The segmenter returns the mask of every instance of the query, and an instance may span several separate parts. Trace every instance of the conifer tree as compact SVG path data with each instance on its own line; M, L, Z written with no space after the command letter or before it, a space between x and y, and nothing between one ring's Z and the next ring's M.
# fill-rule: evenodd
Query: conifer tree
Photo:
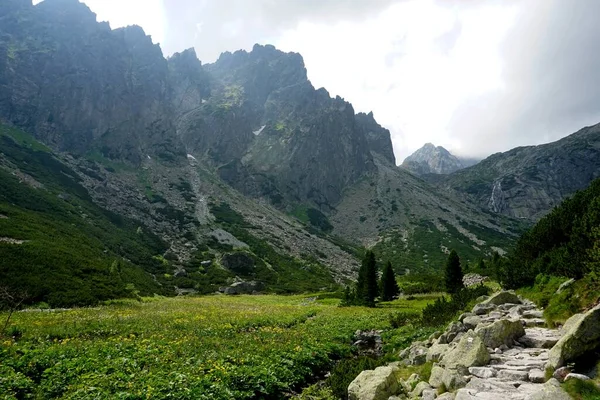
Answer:
M449 255L445 268L445 287L447 292L453 294L457 292L464 287L462 282L463 276L459 257L455 250L452 250Z
M383 272L381 280L382 298L383 301L388 301L393 300L394 297L398 296L399 292L399 288L396 279L395 274L392 267L391 262L388 262Z
M374 253L371 251L367 251L364 258L359 273L356 294L357 301L363 305L373 307L375 304L375 299L378 293L377 270L376 262Z

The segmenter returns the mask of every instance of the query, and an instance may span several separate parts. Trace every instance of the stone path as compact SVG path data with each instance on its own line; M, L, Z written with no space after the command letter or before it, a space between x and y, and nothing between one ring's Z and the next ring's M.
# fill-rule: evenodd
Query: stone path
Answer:
M500 292L489 298L482 298L472 311L461 315L458 320L449 324L445 331L434 334L426 341L414 343L399 354L401 361L370 371L363 371L351 384L348 389L350 400L397 400L402 399L449 400L567 400L571 397L562 389L558 380L554 378L546 380L546 368L552 365L558 354L572 360L573 354L564 351L566 341L573 341L582 336L573 329L589 332L595 325L586 322L600 320L594 313L600 314L600 306L584 315L572 317L561 331L544 327L543 312L531 302L521 299L511 292ZM394 377L400 364L420 365L428 361L434 362L428 382L414 373L409 379L396 381ZM551 369L559 379L589 379L586 375L570 374L568 368L554 369L565 364L560 362Z
M490 363L484 367L469 367L470 378L466 386L456 392L455 400L484 399L499 399L524 400L533 398L539 392L544 390L544 375L545 365L548 360L549 349L557 343L561 336L561 331L544 327L543 312L535 307L533 303L524 300L522 305L507 303L499 305L492 311L482 316L482 324L488 324L498 320L508 318L514 320L518 318L525 328L525 335L517 339L511 347L506 346L502 349L490 349Z

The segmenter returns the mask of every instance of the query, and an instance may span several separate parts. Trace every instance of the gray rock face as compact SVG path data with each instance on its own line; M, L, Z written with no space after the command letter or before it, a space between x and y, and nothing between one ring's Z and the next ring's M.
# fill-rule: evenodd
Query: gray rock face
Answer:
M167 161L174 161L185 156L183 148L176 138L170 101L169 71L159 46L153 44L140 27L134 26L111 30L107 23L96 23L95 15L81 2L65 0L50 0L33 6L24 2L17 8L11 8L0 17L0 118L34 134L39 139L55 148L77 154L96 151L112 158L121 159L137 164L149 154Z
M348 396L349 400L386 400L391 396L397 394L398 388L398 382L394 374L396 369L392 367L387 366L383 367L379 367L374 370L367 370L360 373L348 387Z
M600 306L596 306L585 314L572 316L565 325L564 330L564 335L551 350L548 363L548 367L555 369L576 358L588 352L600 348Z
M221 288L220 291L228 295L253 294L260 291L264 289L264 284L261 282L249 281L251 282L237 282L228 287Z
M600 123L583 129L561 140L544 145L521 147L502 153L492 155L473 167L457 171L443 179L438 179L438 185L455 189L466 193L479 205L497 213L515 217L537 220L544 215L568 196L579 190L586 188L592 180L600 176Z
M479 336L468 334L463 337L455 348L446 353L442 360L442 364L447 368L455 368L460 365L464 367L481 366L486 365L490 358L490 356L483 342Z
M405 159L402 166L412 172L418 175L431 174L449 174L465 167L461 161L441 146L436 146L430 143L428 143Z
M481 337L485 346L492 348L496 348L502 345L511 345L519 338L525 335L525 331L520 320L515 320L499 319L491 324L476 329L475 333Z

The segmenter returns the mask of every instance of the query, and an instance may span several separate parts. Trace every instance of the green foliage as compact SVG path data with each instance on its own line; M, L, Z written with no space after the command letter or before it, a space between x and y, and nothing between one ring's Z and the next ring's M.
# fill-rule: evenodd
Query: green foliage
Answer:
M464 287L462 282L463 274L459 257L455 250L452 250L449 255L445 266L444 275L445 288L448 293L457 293Z
M445 297L440 297L433 303L428 305L423 310L420 322L421 325L434 327L443 325L456 318L459 313L470 305L477 298L484 295L489 295L490 289L482 284L476 287L464 288L451 295L449 300Z
M597 279L594 274L588 274L582 279L575 282L561 291L561 293L556 293L558 287L567 279L545 275L538 275L533 286L520 289L518 292L522 295L532 300L539 306L544 308L544 316L548 324L552 326L558 323L563 323L574 314L578 313L596 304L600 301L600 280Z
M330 387L336 399L348 400L348 387L353 380L364 370L372 370L385 364L385 360L369 357L358 357L339 361L333 369L329 378L327 379L327 383Z
M377 272L377 268L375 256L372 251L367 251L360 267L357 280L355 300L357 304L373 307L375 306L375 299L378 295Z
M412 327L395 330L388 330L388 315L399 309L421 308L431 299L409 302L400 299L386 304L387 308L366 309L362 307L338 308L336 298L308 302L305 296L206 296L194 298L145 298L141 300L110 301L108 306L51 312L28 312L15 315L15 324L21 328L22 336L18 341L10 338L0 340L0 393L11 398L112 399L116 398L189 399L281 399L304 387L333 368L335 360L352 359L351 338L356 330L386 329L384 343L399 343L423 337L424 333ZM353 379L350 369L354 366L356 375L364 368L372 365L349 362L330 376L333 383ZM323 388L316 392L325 393L331 391Z
M424 274L414 274L402 275L398 277L398 282L400 289L403 294L408 295L443 292L445 290L443 276L440 274Z
M382 301L389 301L399 295L399 288L397 283L395 274L392 267L391 262L388 262L383 272L381 279L381 297Z
M513 253L503 264L499 271L499 276L503 284L509 288L515 288L533 285L537 274L544 274L578 279L591 272L597 272L600 266L597 249L597 228L600 224L600 180L595 180L587 189L576 193L572 198L566 200L540 221L520 238Z
M585 381L577 379L570 379L563 384L563 387L568 394L575 400L596 400L600 399L600 388L596 382L590 381Z
M0 126L0 148L6 159L43 186L31 185L0 169L0 213L6 217L0 219L1 236L25 241L21 244L0 243L0 281L9 286L26 290L30 295L30 302L45 302L54 307L94 304L101 300L132 295L126 289L126 284L133 284L142 295L149 295L153 293L168 293L169 289L158 285L149 273L162 271L162 265L152 257L167 250L165 244L158 238L132 222L95 205L75 173L42 148L25 140L26 134L20 131L10 130Z

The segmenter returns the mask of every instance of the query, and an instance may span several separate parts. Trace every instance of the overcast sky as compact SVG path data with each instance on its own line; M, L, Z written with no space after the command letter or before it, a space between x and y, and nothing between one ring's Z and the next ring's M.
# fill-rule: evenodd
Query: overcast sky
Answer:
M272 44L283 50L299 52L303 55L312 83L351 102L357 111L373 111L377 120L390 130L398 162L428 141L442 146L460 155L481 157L518 146L554 141L585 126L600 122L600 22L600 1L593 0L277 0L83 0L103 20L108 20L113 28L131 24L141 25L163 49L166 56L193 46L203 63L215 61L223 50L252 49L253 43Z

